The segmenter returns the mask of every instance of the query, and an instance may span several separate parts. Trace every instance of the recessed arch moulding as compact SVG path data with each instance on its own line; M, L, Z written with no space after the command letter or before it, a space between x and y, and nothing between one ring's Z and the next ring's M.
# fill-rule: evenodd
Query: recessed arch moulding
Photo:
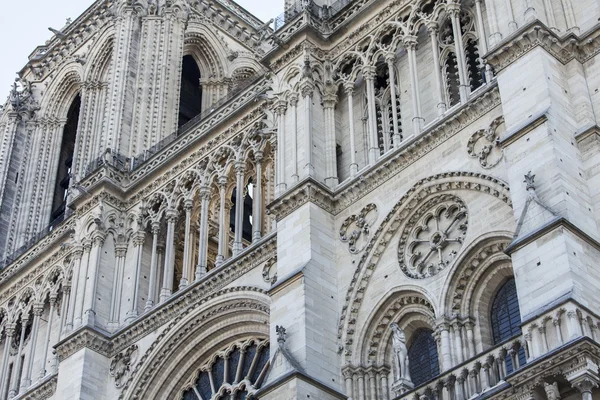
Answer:
M372 228L373 232L365 250L353 266L354 273L343 304L338 334L339 348L346 365L366 367L372 365L389 367L391 337L390 322L397 322L406 330L408 343L412 332L420 328L435 329L441 318L456 315L467 318L485 312L465 300L465 290L486 303L490 301L482 295L481 281L498 279L511 272L509 257L503 254L503 249L510 242L514 228L510 198L507 187L503 182L484 175L464 173L448 173L422 180L415 185L390 208L381 210L382 222L377 221ZM476 334L485 338L490 333L483 329ZM491 273L497 269L504 272ZM424 257L431 252L429 259Z

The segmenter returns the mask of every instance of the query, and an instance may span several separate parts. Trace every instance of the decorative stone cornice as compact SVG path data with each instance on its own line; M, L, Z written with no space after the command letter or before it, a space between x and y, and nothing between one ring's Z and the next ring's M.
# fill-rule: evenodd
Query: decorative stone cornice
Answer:
M524 236L516 239L505 249L505 253L509 255L531 243L545 235L557 229L565 229L598 251L600 251L600 243L581 229L564 217L557 216L550 221Z
M92 328L86 326L74 332L54 346L57 352L60 363L72 355L84 348L92 350L108 358L112 357L113 344L109 337Z
M116 352L121 351L141 338L172 320L192 304L203 302L212 297L220 290L233 281L258 266L276 256L276 234L274 233L262 239L258 245L245 250L235 259L227 261L220 266L211 271L200 280L191 284L183 291L165 303L157 307L149 313L144 315L132 324L115 333L113 337L114 348Z
M513 391L531 390L535 387L540 385L546 377L555 376L563 376L567 378L575 376L582 376L589 372L593 375L597 375L598 366L600 365L600 345L586 337L582 337L559 348L532 362L512 375L507 376L505 380L513 387ZM511 397L511 390L494 399L506 399Z
M45 378L44 380L28 391L20 396L16 397L15 400L43 400L50 399L56 391L57 385L58 375L56 374Z
M540 46L564 65L574 59L582 63L587 61L600 53L600 25L595 26L583 35L577 35L571 32L561 37L541 22L536 20L531 22L500 43L485 56L486 62L492 66L497 74L528 52Z
M278 222L286 217L299 208L308 203L312 203L318 206L324 210L333 213L334 209L333 204L333 196L329 189L324 185L311 178L307 178L267 206L267 213L271 215L275 215Z

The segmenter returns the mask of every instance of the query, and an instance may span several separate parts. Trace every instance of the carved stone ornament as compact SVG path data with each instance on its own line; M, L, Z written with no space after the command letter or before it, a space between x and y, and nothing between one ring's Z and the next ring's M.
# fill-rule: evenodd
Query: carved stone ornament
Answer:
M263 268L262 274L264 281L271 284L272 285L276 282L278 277L277 274L276 269L276 265L277 259L274 257L266 262Z
M350 253L355 254L360 253L365 247L368 241L370 232L370 227L377 217L377 206L371 203L363 208L358 215L352 215L344 221L340 229L340 237L341 241L348 244Z
M111 376L115 378L115 387L120 388L123 386L127 379L130 371L133 365L137 362L138 354L138 346L134 344L129 347L125 350L116 355L113 359L110 366L109 372Z
M492 122L488 128L479 130L472 135L469 140L467 146L467 151L469 156L478 159L481 166L486 169L490 169L499 164L503 157L503 151L498 143L500 136L499 136L504 130L504 117L499 117Z
M461 199L453 195L444 195L434 197L426 202L410 216L401 234L398 251L398 256L400 267L407 276L416 279L422 279L435 275L453 262L462 246L467 231L468 221L467 208Z

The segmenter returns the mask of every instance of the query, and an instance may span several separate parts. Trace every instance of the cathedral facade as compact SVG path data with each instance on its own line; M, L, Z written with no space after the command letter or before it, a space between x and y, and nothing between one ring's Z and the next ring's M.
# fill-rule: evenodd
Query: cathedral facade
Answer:
M231 0L96 0L80 17L53 31L52 39L32 51L0 113L0 399L169 399L182 400L253 399L451 400L482 399L537 400L600 399L600 1L586 0L286 0L285 13L265 24Z

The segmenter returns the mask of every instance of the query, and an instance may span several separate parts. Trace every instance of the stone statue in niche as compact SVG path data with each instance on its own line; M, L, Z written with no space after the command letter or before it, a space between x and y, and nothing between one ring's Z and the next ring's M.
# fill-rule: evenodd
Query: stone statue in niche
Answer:
M408 351L406 344L406 336L404 331L400 328L398 324L394 322L389 326L392 330L392 349L393 353L392 357L393 377L392 391L398 395L406 392L414 388L414 385L410 377Z

